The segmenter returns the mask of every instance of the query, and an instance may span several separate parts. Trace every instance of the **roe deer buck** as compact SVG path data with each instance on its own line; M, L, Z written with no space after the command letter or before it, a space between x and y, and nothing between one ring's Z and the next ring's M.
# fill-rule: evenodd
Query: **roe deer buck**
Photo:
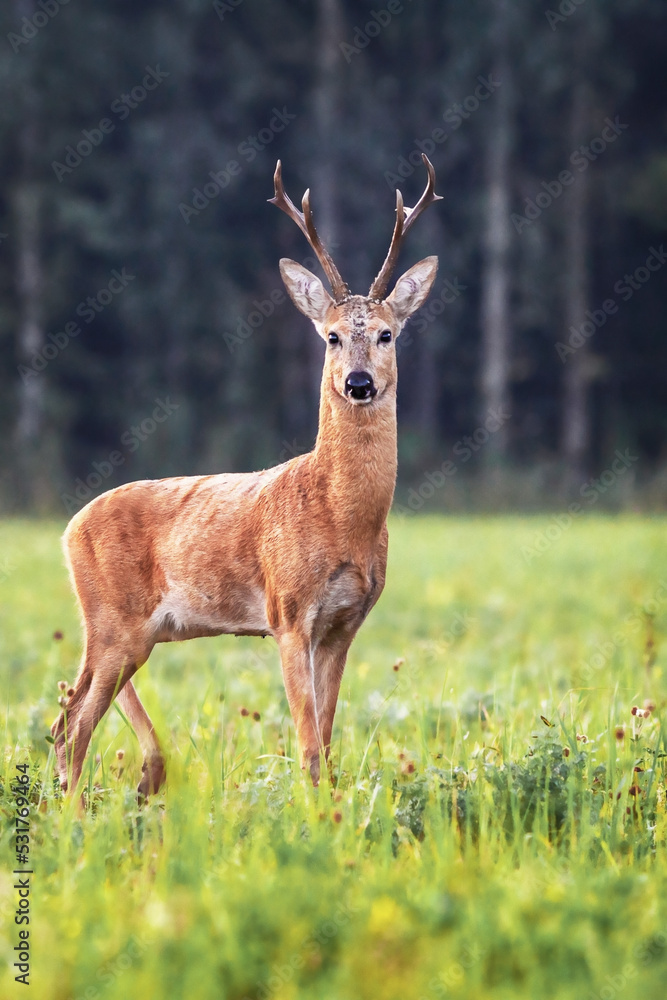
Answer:
M286 692L302 756L315 784L319 781L321 752L328 756L334 714L348 649L358 629L384 587L388 540L386 522L393 495L397 469L395 340L407 318L423 304L437 275L437 257L428 257L409 269L385 298L402 239L425 208L436 200L434 168L424 155L429 180L416 208L407 210L397 189L396 221L389 252L367 296L351 294L315 230L307 190L300 213L285 193L278 160L273 203L289 215L306 236L331 284L333 298L318 278L293 260L280 259L280 271L290 297L327 343L321 388L318 433L313 451L265 471L133 482L98 496L73 517L64 535L65 554L82 613L85 633L83 659L74 688L52 730L62 787L73 789L80 778L84 757L94 728L116 696L136 732L144 756L139 796L155 792L165 780L165 762L155 731L131 680L156 643L223 634L273 636L278 643Z

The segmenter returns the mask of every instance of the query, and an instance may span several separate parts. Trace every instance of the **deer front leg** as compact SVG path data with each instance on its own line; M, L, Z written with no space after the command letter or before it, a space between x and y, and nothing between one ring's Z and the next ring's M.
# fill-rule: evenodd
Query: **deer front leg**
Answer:
M323 748L327 759L329 758L333 722L348 651L353 637L348 637L339 637L331 643L323 642L319 645L315 658L315 681L316 703Z
M301 758L301 768L309 768L313 784L318 786L320 774L320 755L323 745L319 726L315 688L312 652L309 638L304 633L290 632L278 637L283 677L289 706L296 729Z

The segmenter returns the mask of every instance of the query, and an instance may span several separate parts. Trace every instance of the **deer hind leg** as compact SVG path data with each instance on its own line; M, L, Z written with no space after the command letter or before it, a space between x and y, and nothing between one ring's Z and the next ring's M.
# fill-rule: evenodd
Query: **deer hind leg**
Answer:
M165 760L152 723L138 696L132 681L129 679L118 695L118 701L126 714L136 734L143 754L142 777L137 790L140 800L157 792L166 779Z
M323 747L318 718L311 647L309 639L306 635L298 632L292 632L281 635L278 639L284 683L291 713L296 729L301 756L302 768L308 768L314 785L319 784L320 770L320 753Z
M74 790L81 775L85 756L90 740L96 726L108 709L115 696L120 692L142 662L143 658L135 659L127 655L125 643L122 647L115 645L104 649L87 641L82 665L71 695L66 706L52 727L58 769L62 790Z

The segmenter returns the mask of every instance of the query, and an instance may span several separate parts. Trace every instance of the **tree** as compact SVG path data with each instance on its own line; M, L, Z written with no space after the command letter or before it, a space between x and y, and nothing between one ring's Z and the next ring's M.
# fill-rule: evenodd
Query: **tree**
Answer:
M566 469L564 488L566 495L576 494L585 476L585 466L591 440L589 391L591 379L591 366L587 344L584 340L565 361L562 412L562 454ZM589 171L575 172L566 220L564 256L565 262L565 279L564 324L568 332L581 327L589 300ZM590 85L582 75L579 61L572 89L569 136L571 150L577 149L590 137L591 107Z
M510 307L511 280L510 261L512 228L510 218L510 161L513 139L512 106L513 99L512 90L513 86L509 48L510 20L507 0L496 0L493 35L496 51L492 74L501 84L494 97L491 123L485 139L486 216L483 235L483 260L481 306L482 344L481 375L482 408L479 419L483 425L489 414L508 414L510 410L510 388L509 383L511 356L510 334L511 330ZM500 427L490 438L484 452L486 464L491 465L506 457L508 443L507 418L503 417Z
M34 358L40 358L40 365L47 364L43 354L45 342L43 296L44 280L42 257L42 225L43 205L42 186L36 168L41 139L40 97L34 78L35 49L28 46L28 51L22 53L23 61L16 69L20 82L16 95L20 110L17 116L17 144L19 168L13 191L13 214L16 255L15 263L18 312L16 331L16 353L21 373L18 389L18 407L14 434L17 459L14 500L18 509L38 509L44 505L46 451L44 447L45 377L33 367ZM35 12L34 0L14 0L17 23L32 18Z

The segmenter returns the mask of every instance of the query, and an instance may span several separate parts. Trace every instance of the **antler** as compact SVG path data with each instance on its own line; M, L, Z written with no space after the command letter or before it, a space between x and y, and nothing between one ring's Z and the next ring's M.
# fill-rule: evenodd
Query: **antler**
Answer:
M284 211L299 227L304 234L315 253L330 283L335 301L340 302L349 296L349 288L343 280L330 255L322 243L314 225L310 204L310 193L309 189L304 193L302 201L303 213L298 210L284 190L282 179L281 162L278 159L274 176L275 196L267 201Z
M419 201L412 209L404 207L402 193L396 188L396 222L389 250L381 269L371 286L368 298L379 300L384 298L391 275L395 267L400 250L402 240L419 216L429 205L438 200L442 200L442 196L435 194L435 171L433 166L426 155L422 152L422 158L428 173L427 185Z

